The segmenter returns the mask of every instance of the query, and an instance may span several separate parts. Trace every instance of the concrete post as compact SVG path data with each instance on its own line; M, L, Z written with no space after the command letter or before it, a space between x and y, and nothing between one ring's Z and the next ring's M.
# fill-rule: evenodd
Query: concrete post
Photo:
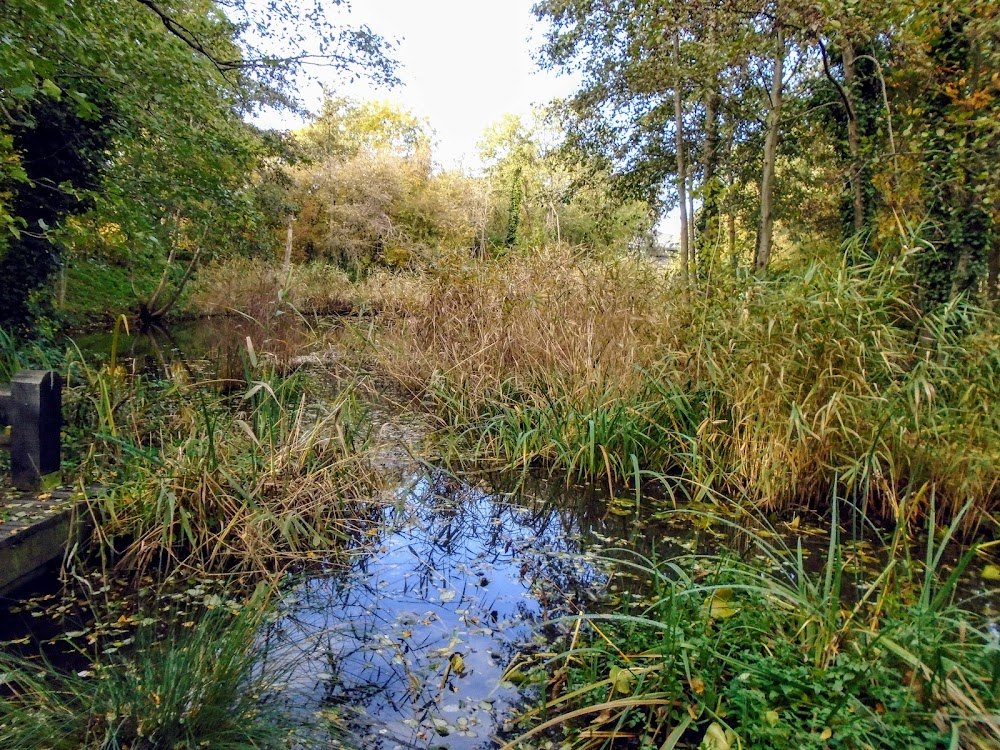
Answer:
M61 459L60 435L62 423L61 405L62 393L62 378L57 372L26 370L18 373L11 382L9 409L9 416L12 429L11 440L11 470L13 483L19 490L36 491L58 484Z

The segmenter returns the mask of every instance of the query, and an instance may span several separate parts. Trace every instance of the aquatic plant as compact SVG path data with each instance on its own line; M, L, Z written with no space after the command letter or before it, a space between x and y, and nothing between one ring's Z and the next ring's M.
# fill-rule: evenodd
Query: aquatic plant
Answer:
M268 589L261 588L238 608L222 607L204 610L190 621L163 623L155 619L140 627L131 645L98 658L87 671L63 672L44 662L0 656L4 687L0 700L0 746L7 748L65 750L191 750L208 747L224 750L263 750L288 746L288 738L293 729L286 708L280 702L282 671L262 668L263 654L257 636L261 620L267 611Z
M761 518L752 524L697 512L694 517L735 528L747 544L748 553L682 557L658 562L622 551L613 561L619 572L648 582L647 595L610 614L590 613L562 619L568 646L557 654L522 659L516 669L542 668L546 681L539 705L522 716L523 733L505 749L537 747L534 739L562 731L565 748L651 747L754 748L995 747L1000 740L1000 695L997 690L1000 660L995 640L979 617L955 604L956 583L975 551L968 552L949 574L942 555L962 519L941 530L930 527L924 566L913 565L906 533L899 530L882 565L857 566L861 551L833 524L822 564L815 569L807 563L801 542L789 546Z
M78 423L93 425L80 472L107 485L105 490L90 498L90 510L103 551L120 550L119 561L138 575L152 564L166 570L182 563L197 570L275 571L300 561L330 559L359 530L373 511L369 500L380 483L365 459L361 409L349 383L325 403L310 403L305 394L305 375L281 377L258 361L253 350L247 352L247 385L240 396L228 397L182 377L170 383L129 374L112 363L97 370L83 366L75 370L81 382L71 389L69 403Z
M213 264L202 269L193 285L189 307L201 315L233 314L246 315L260 321L269 319L281 310L309 315L337 314L352 311L353 289L346 274L333 265L319 263L290 265L285 271L276 264L253 259L231 258L223 264Z
M1000 495L1000 467L994 447L1000 439L1000 340L996 315L959 302L922 318L909 303L908 255L871 264L818 261L770 279L721 279L707 292L683 291L649 263L640 260L576 255L565 247L455 265L419 275L373 277L364 290L385 314L369 338L382 369L429 402L448 430L465 438L460 452L509 466L545 466L551 471L619 486L648 476L684 476L669 492L683 495L689 481L773 510L819 505L835 488L874 514L895 522L904 508L903 497L936 495L938 513L951 518L972 498L976 502L969 523L985 519ZM910 521L922 517L928 507L906 503Z

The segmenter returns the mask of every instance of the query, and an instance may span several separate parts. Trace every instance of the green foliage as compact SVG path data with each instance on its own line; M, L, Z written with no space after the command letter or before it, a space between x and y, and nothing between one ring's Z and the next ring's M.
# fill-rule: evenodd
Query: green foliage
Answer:
M0 274L6 280L0 289L0 325L26 332L39 312L32 303L32 295L38 292L58 266L59 251L48 236L49 230L69 214L85 209L92 201L86 197L98 184L98 173L110 140L110 134L104 125L94 118L81 118L67 101L44 96L34 101L22 114L23 120L9 126L11 150L19 156L24 177L6 184L0 181L0 201L5 193L9 196L6 210L17 219L18 227L12 227L13 236L6 238L5 250L0 258Z
M333 158L352 158L360 154L381 152L402 156L411 156L430 145L429 125L410 112L396 107L386 102L360 101L343 97L333 97L328 94L324 99L320 111L309 125L295 134L307 160L318 162Z
M997 115L1000 110L1000 93L996 84L1000 73L1000 12L987 4L972 2L943 7L933 3L915 2L913 22L907 27L913 46L905 67L897 73L900 89L911 97L905 109L905 139L915 155L906 161L917 171L919 182L906 185L919 193L920 204L930 221L929 247L921 254L918 272L923 307L929 311L964 294L976 299L986 278L987 259L999 249L996 227L996 205L1000 198L1000 185L991 166L1000 143Z
M44 340L37 340L30 344L26 344L5 329L0 328L0 383L8 383L17 372L23 369L60 369L60 364L64 358L64 353L51 343Z
M266 591L261 591L235 613L226 607L206 610L189 623L168 622L162 634L158 618L149 618L153 624L142 626L130 648L99 659L86 673L62 673L48 665L2 657L5 689L0 701L0 741L6 747L64 750L142 750L214 748L221 750L262 750L286 747L290 729L289 716L279 702L281 674L260 669L265 655L260 649L257 634L267 607Z
M529 120L509 114L488 128L479 144L480 157L485 166L485 181L491 198L487 223L483 230L494 249L508 249L512 247L536 248L546 244L563 242L588 248L599 253L609 250L623 252L651 247L652 212L649 204L624 194L613 179L605 162L586 158L573 149L571 136L557 131L553 124L556 111L539 109Z
M25 290L38 289L56 267L64 241L78 260L114 253L116 262L142 276L158 266L180 265L217 255L272 249L274 222L266 169L258 178L258 166L280 152L282 144L244 123L244 116L261 106L291 106L290 88L303 64L320 61L338 71L362 70L380 80L393 81L392 64L382 55L382 40L368 29L334 28L324 9L193 0L166 5L150 0L101 0L89 3L14 1L0 8L0 23L7 32L0 44L0 243L11 246L3 261L17 281L4 288L20 294L21 303L4 302L5 321L24 325L32 312L24 308ZM56 237L57 220L92 205L90 216ZM71 145L51 159L52 144ZM88 205L79 200L86 190L96 188Z
M925 570L914 572L898 537L885 563L872 569L849 562L860 554L852 541L841 540L835 517L823 564L817 569L808 563L801 546L785 547L776 530L754 519L727 520L723 517L693 513L688 522L729 527L750 546L743 559L731 554L677 558L657 563L623 552L608 561L624 591L639 579L639 594L625 600L621 614L587 614L568 619L574 636L567 649L542 662L549 677L544 705L525 714L521 724L535 727L505 748L527 747L529 737L561 728L567 747L647 747L841 748L882 747L940 748L955 742L974 748L992 747L1000 736L993 676L997 665L995 650L978 617L951 604L956 576L945 579L940 556L929 555Z

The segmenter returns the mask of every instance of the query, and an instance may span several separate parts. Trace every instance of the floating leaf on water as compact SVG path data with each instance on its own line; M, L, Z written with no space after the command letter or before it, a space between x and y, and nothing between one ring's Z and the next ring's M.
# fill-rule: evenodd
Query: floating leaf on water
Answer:
M439 595L440 601L445 604L454 600L456 596L456 590L440 590Z

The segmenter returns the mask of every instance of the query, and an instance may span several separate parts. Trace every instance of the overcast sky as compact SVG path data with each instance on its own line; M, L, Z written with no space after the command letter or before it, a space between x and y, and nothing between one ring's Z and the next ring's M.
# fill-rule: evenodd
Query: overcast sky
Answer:
M555 97L570 94L575 81L539 70L532 57L542 38L531 13L532 0L354 0L348 20L353 24L365 24L389 39L399 40L394 56L401 64L399 76L404 83L394 90L372 88L365 83L339 87L337 91L361 98L390 100L429 120L436 135L435 161L443 167L476 167L476 144L486 127L506 113L528 113L534 103L544 103ZM307 106L316 107L320 100L319 84L311 84L302 92ZM299 123L267 117L261 123L273 127L296 127Z

